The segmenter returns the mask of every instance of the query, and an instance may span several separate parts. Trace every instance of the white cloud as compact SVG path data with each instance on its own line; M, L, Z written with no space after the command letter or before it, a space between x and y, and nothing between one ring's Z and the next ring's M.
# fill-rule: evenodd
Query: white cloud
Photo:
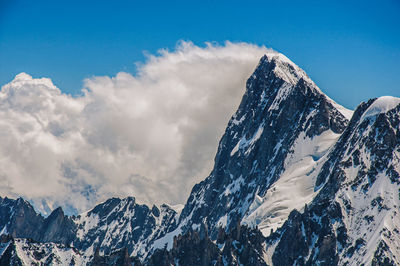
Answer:
M184 203L193 185L207 176L211 169L219 139L222 135L228 120L238 105L245 88L245 81L254 69L260 57L267 52L266 48L243 43L226 43L222 46L208 44L204 47L198 47L189 42L180 42L174 51L160 50L157 55L150 55L145 63L138 65L138 75L121 72L114 77L95 77L85 80L84 96L74 97L63 94L48 78L35 79L24 73L19 74L12 82L3 86L0 95L0 195L13 197L20 196L32 200L39 209L46 213L46 202L50 208L61 206L83 211L93 206L97 202L112 196L134 196L140 201L146 203Z

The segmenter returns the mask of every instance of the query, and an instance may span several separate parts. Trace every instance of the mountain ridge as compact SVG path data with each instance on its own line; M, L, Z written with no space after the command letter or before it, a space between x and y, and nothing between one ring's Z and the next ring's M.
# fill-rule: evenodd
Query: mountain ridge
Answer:
M152 207L137 203L134 197L112 198L77 216L67 217L61 208L57 208L46 218L36 213L30 203L21 199L14 200L0 198L0 224L3 234L11 237L4 240L4 249L18 256L9 258L30 258L35 255L22 252L20 246L43 250L46 258L62 247L50 245L63 245L69 260L75 258L83 263L129 263L154 265L163 260L171 265L180 264L196 265L213 263L217 265L254 263L278 265L342 265L360 263L379 265L391 265L400 262L400 239L396 230L400 223L400 218L396 210L400 204L400 98L386 96L361 103L354 112L342 107L324 94L301 68L280 53L270 53L263 56L255 70L246 83L246 91L237 110L230 120L218 146L213 169L208 177L194 186L181 212L166 204ZM190 245L204 248L204 253L195 253ZM33 238L43 244L29 244L28 238ZM201 261L196 262L190 256Z
M256 193L263 196L271 185L276 181L285 169L284 162L288 155L292 152L291 148L299 135L304 131L305 137L313 138L328 130L338 133L342 132L347 122L345 116L336 109L332 103L308 77L303 71L285 57L273 55L262 57L258 66L247 82L246 91L237 111L228 124L226 132L221 139L215 160L215 166L210 176L205 180L210 184L201 185L195 185L181 216L181 220L190 215L189 210L191 204L195 215L201 216L202 206L196 209L196 202L190 203L191 199L205 197L214 198L213 191L218 191L222 181L222 189L231 184L230 192L234 188L245 195L233 199L221 192L215 192L219 196L219 200L203 200L220 204L214 207L217 212L227 207L222 205L220 200L246 207L237 208L228 206L229 211L222 211L219 219L230 211L238 213L226 218L229 221L211 221L215 224L231 223L233 227L238 219L242 219L252 202L246 202L243 198L250 196L249 200L253 201ZM251 184L253 181L253 187L242 188L244 184ZM208 205L205 212L208 217L210 209ZM209 191L207 195L200 195L205 190ZM196 224L204 217L196 218ZM284 70L290 74L283 75ZM192 217L189 221L194 222Z

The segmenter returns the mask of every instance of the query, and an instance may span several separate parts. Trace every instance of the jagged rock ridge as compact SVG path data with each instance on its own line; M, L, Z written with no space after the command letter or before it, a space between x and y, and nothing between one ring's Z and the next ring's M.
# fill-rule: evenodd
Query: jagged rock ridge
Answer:
M237 112L233 115L221 140L215 159L215 165L209 177L194 187L179 219L187 228L205 221L214 236L219 226L230 227L250 215L256 216L245 220L250 224L259 218L264 222L272 217L258 217L257 208L262 206L263 198L268 196L268 190L286 173L287 178L298 178L309 184L308 191L300 191L305 197L282 205L280 211L269 210L270 215L281 218L273 222L278 225L284 221L291 210L293 204L302 205L311 200L313 192L312 181L317 172L310 173L319 161L343 131L348 123L346 110L325 96L303 71L281 54L272 53L264 56L253 74L246 83L246 91ZM290 174L295 168L307 166L304 171L296 175ZM291 184L290 191L296 193L295 184ZM269 233L270 226L263 224L266 228L265 233ZM282 190L282 186L273 189ZM270 206L273 199L269 199ZM312 141L318 139L317 143ZM281 211L286 208L286 212Z
M107 265L123 264L174 265L240 265L351 265L355 264L394 265L400 262L400 245L398 212L400 189L399 185L400 161L400 99L392 97L383 97L361 104L354 113L337 104L323 93L302 70L283 55L271 52L263 57L246 85L246 91L238 109L231 119L219 144L214 167L209 177L194 186L182 212L177 211L166 205L149 207L137 204L134 198L119 199L113 198L76 217L66 217L61 209L56 209L47 219L35 212L28 202L21 200L0 199L0 224L3 234L10 234L12 238L4 242L1 259L28 260L43 252L40 262L51 257L56 265L65 258L84 264ZM61 247L68 254L54 260ZM17 252L22 244L26 253ZM30 237L39 242L25 240ZM20 254L13 257L4 254Z
M400 98L382 97L362 104L357 108L349 125L331 152L318 177L317 184L323 184L323 188L302 214L294 210L283 226L269 240L269 247L273 253L272 260L273 265L293 264L304 265L348 265L358 264L373 265L398 265L400 261L400 236L399 232L400 220L399 212L400 198Z

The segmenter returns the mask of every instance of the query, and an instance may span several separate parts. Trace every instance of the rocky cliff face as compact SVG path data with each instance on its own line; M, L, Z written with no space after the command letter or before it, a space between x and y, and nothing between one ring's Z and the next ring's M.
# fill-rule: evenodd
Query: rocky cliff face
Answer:
M273 252L272 261L273 265L292 264L320 265L353 264L380 265L396 265L400 258L400 237L398 229L400 222L398 211L400 186L400 153L400 98L382 97L360 105L357 109L349 125L331 152L316 181L324 187L302 214L294 210L283 226L277 233L269 238L269 247Z
M42 216L35 212L34 208L26 201L19 197L17 200L10 199L6 197L7 198L0 198L0 222L1 234L9 234L15 237L15 236L29 238L34 238L38 239L40 236L40 229L44 220Z
M91 256L86 257L86 255L80 253L78 250L62 244L48 243L43 243L28 239L14 238L10 236L5 236L3 235L0 240L0 265L16 265L20 266L27 265L84 265L92 260Z
M149 207L137 203L133 197L122 199L113 198L76 217L65 216L61 208L55 209L47 219L36 213L30 204L22 199L0 198L0 226L2 238L0 246L0 262L16 265L34 263L110 265L353 265L395 265L400 263L400 218L398 213L400 202L400 98L383 97L360 104L354 113L337 104L322 93L303 71L282 54L270 53L263 57L246 85L246 90L239 108L230 120L218 147L213 170L205 180L194 186L182 212L166 205Z
M210 239L207 233L207 229L204 224L199 232L191 230L185 234L175 237L173 241L173 247L169 250L166 248L156 250L154 254L144 262L147 265L258 265L266 265L264 258L264 247L263 249L264 238L258 230L252 229L239 224L227 234L224 229L220 228L217 239L215 242Z
M181 224L189 228L194 225L206 222L211 231L211 235L215 236L219 226L230 228L245 217L247 223L261 226L265 234L283 223L290 211L300 203L301 207L313 197L313 179L317 172L313 170L321 158L344 130L348 122L346 117L349 112L326 97L304 72L284 56L272 53L263 57L254 73L247 82L246 92L238 109L229 122L225 133L220 142L213 171L207 179L194 187L180 218ZM280 205L278 209L265 211L264 197L269 198L267 205L273 206L273 201L283 202L281 193L303 194L294 202L289 200ZM308 190L292 182L296 177L299 182L308 184ZM286 184L276 184L284 176ZM293 173L295 169L301 167L305 169ZM273 189L275 197L267 193ZM274 217L274 221L264 222Z
M142 257L146 255L154 241L167 233L176 227L177 213L167 205L149 207L145 205L137 204L134 197L129 197L124 199L112 198L98 205L91 210L76 217L65 216L62 208L57 208L46 218L36 213L30 203L21 199L14 200L6 198L2 200L0 207L2 234L17 238L33 239L39 242L50 242L72 246L80 250L94 252L98 247L102 253L108 254L118 249L127 248L128 253Z
M89 212L82 214L75 218L73 220L77 228L76 238L73 242L74 246L84 250L100 248L101 252L109 253L116 249L127 248L129 254L142 257L147 255L151 246L154 241L174 229L175 229L177 220L177 212L167 205L163 205L160 207L153 206L152 209L145 205L137 204L134 197L129 197L124 199L112 198L97 206Z

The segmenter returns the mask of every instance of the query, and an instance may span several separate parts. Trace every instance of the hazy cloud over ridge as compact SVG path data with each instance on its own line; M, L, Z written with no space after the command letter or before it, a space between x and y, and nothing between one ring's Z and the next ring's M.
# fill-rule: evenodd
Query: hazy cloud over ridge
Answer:
M94 77L86 80L82 97L72 97L64 94L47 78L36 79L24 73L18 74L13 81L3 86L0 93L0 196L21 196L34 202L36 207L45 212L60 205L70 210L84 211L98 202L112 196L134 196L140 201L146 203L184 203L193 185L207 176L211 169L218 142L230 117L239 103L245 88L245 83L261 56L267 52L266 48L244 43L226 43L222 46L208 44L204 47L198 47L189 42L180 42L174 51L160 50L157 55L150 55L145 63L139 64L137 75L121 72L114 77Z

